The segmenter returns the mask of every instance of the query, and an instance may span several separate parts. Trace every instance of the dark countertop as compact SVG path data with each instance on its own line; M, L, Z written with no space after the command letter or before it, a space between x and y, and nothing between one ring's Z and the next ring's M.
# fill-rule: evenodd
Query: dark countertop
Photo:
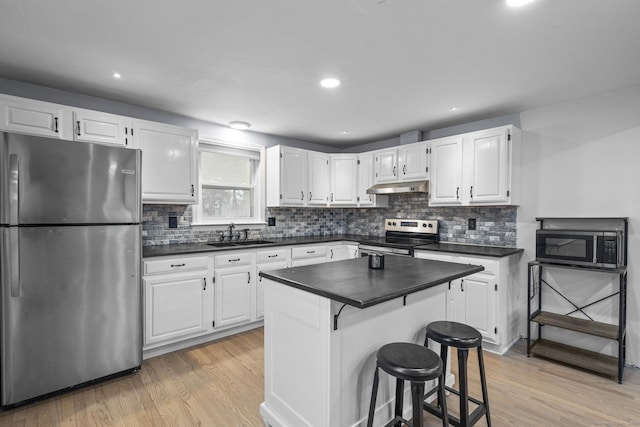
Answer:
M523 252L523 249L519 248L513 248L496 246L472 245L443 242L439 243L415 247L416 250L425 250L437 252L442 252L463 254L480 256L495 257L504 257Z
M365 308L419 291L484 270L481 266L395 256L385 256L385 268L381 270L368 269L368 258L359 258L329 263L261 272L259 276L359 308Z
M311 244L319 244L333 242L346 241L374 245L382 245L386 242L384 237L344 234L324 236L279 238L264 238L274 243L216 248L205 243L192 243L149 246L143 246L143 258L162 256L185 255L199 253L263 248ZM493 246L468 245L451 243L438 243L416 247L416 249L444 252L452 252L473 255L495 257L503 257L522 252L524 249Z

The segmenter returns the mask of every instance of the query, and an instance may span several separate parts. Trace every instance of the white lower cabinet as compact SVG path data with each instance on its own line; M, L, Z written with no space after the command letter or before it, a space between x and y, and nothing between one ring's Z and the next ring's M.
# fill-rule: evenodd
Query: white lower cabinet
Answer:
M213 309L211 263L209 256L196 256L194 257L166 257L145 261L144 266L143 288L144 298L144 349L170 344L178 341L208 333L212 330L212 323Z
M256 280L257 280L255 288L255 319L261 319L264 317L264 287L263 278L259 276L260 272L263 272L286 268L290 266L290 248L276 248L272 249L256 251Z
M482 265L485 270L451 282L448 289L446 319L467 324L477 329L483 335L483 343L488 344L487 349L503 354L519 337L517 298L520 292L517 282L517 256L513 255L499 258L491 257L481 257L416 250L414 257L419 258L478 265Z
M337 261L356 258L358 255L358 243L340 243L338 244L331 244L327 246L327 252L326 261L328 262Z
M291 262L291 266L295 267L322 263L326 262L327 252L327 245L311 245L309 246L297 246L292 248Z
M227 327L252 321L252 292L255 286L255 253L249 252L230 252L223 255L215 255L215 271L214 276L215 300L214 328Z

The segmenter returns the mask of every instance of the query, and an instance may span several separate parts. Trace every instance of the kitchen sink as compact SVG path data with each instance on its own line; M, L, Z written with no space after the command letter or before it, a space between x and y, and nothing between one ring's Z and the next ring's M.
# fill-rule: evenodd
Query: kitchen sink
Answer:
M257 245L274 243L273 241L265 240L239 240L241 241L225 242L220 242L208 243L208 245L218 248L232 247L239 246L244 246Z

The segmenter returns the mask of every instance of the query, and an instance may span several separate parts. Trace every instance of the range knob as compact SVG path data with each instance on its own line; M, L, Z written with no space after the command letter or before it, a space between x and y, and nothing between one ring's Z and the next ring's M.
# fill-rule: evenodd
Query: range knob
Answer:
M393 225L394 226L396 226L396 222L394 220Z
M433 228L433 224L429 223L428 226L429 228Z
M422 227L427 227L428 226L425 222L424 224L423 222Z
M386 224L390 226L391 225L391 221L387 221L389 222Z

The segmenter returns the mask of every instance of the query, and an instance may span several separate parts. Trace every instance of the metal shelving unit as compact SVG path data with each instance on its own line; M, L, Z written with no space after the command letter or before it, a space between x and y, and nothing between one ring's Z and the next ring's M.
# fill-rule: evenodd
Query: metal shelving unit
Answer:
M607 221L619 221L624 230L624 244L625 248L624 267L613 269L595 268L534 261L528 263L528 317L527 356L534 355L568 364L616 378L621 384L626 356L627 261L626 256L628 218L601 218ZM617 275L619 284L618 291L581 306L576 304L543 279L544 270L553 268L574 270L584 272L596 272ZM617 356L610 356L557 342L543 338L543 329L545 325L611 340L617 341ZM605 300L618 297L618 320L617 324L594 321L584 310ZM560 296L574 307L573 311L563 314L543 310L542 297L542 290L547 288ZM536 218L544 229L544 220L582 220L582 218ZM537 338L532 339L532 326L537 329ZM571 316L576 313L582 313L587 319ZM588 218L588 220L596 221L600 218Z

